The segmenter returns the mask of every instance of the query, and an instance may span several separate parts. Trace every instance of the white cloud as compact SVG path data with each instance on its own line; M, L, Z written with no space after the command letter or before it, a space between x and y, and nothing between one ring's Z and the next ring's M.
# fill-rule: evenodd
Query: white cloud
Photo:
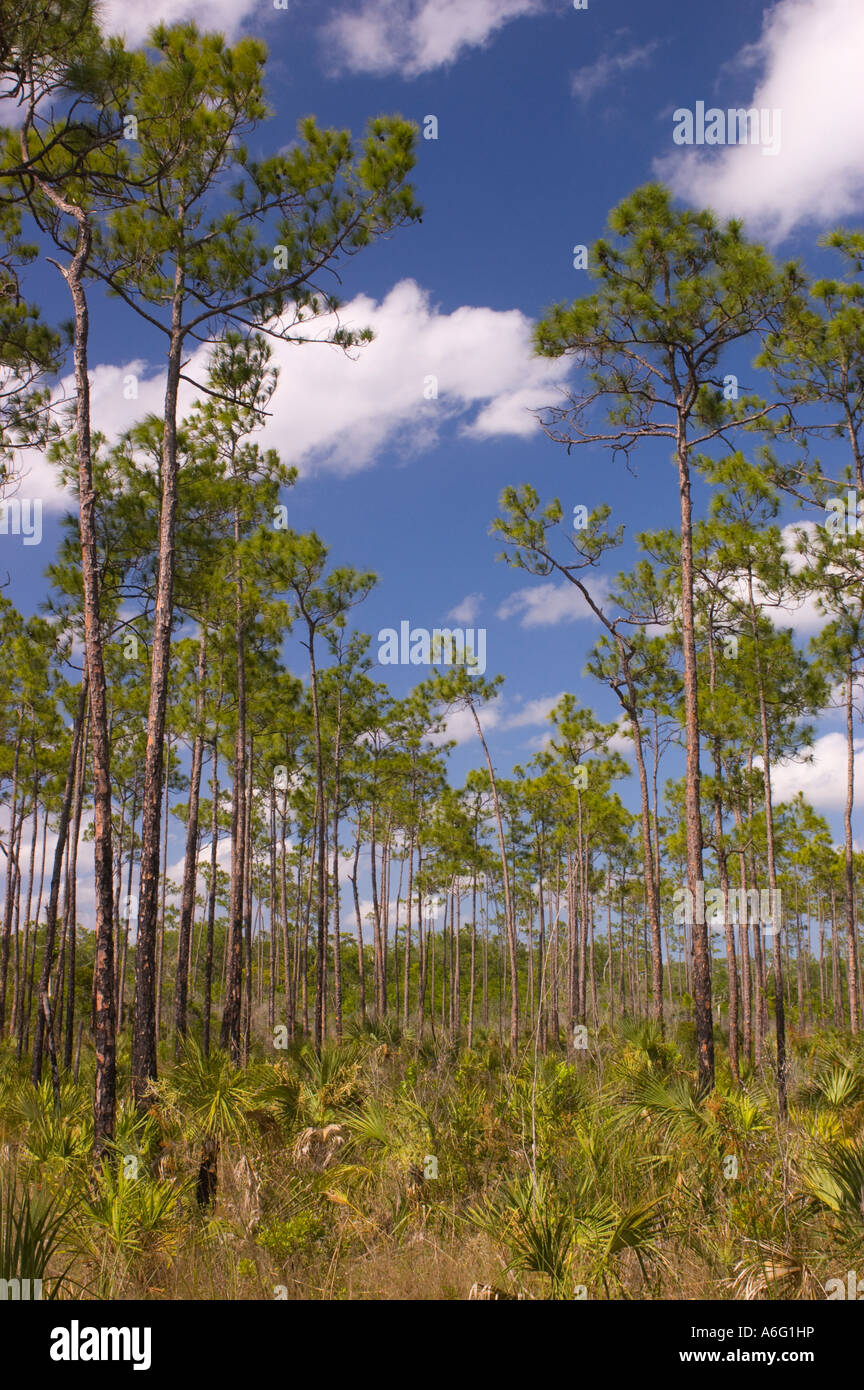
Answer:
M502 619L519 617L521 626L526 628L552 625L594 617L589 606L579 590L566 579L557 584L551 581L527 586L514 592L502 603L497 611L497 616ZM586 587L596 602L601 603L608 593L608 582L601 578L591 578L586 581Z
M694 108L696 98L723 109L750 107L781 112L781 148L776 156L765 156L757 145L682 149L655 162L656 171L681 195L699 206L710 205L724 216L744 216L760 234L780 239L799 223L829 224L858 210L864 200L864 165L861 160L861 131L864 126L864 83L861 79L861 54L864 49L864 9L859 0L782 0L767 10L760 40L739 54L739 66L759 66L762 75L750 97L724 86L723 93L682 93L675 106Z
M235 41L243 27L248 16L255 14L260 16L262 5L269 6L271 0L208 0L206 7L201 0L160 0L144 5L133 4L131 0L100 0L100 28L108 35L122 37L130 48L136 48L144 44L154 26L161 22L169 24L186 21L196 22L201 30L221 32L230 41ZM23 123L26 107L0 94L0 124L16 129Z
M792 603L776 606L766 605L763 610L771 623L778 628L788 628L801 638L808 638L822 629L830 619L820 610L814 593L809 590L805 597ZM813 534L816 525L811 522L799 523L783 527L784 557L794 575L798 574L806 567L807 559L797 548L799 537ZM764 602L764 592L757 584L756 595L758 601Z
M323 29L322 35L336 69L375 74L397 72L407 78L453 63L467 49L483 46L495 32L514 19L539 12L545 7L545 0L364 0L357 13L336 15Z
M845 735L831 731L817 738L812 747L812 761L805 763L786 763L772 768L772 786L775 802L789 801L800 791L808 802L818 811L841 811L845 805L847 770L847 749ZM854 742L856 788L864 786L864 738Z
M479 613L484 596L480 593L470 593L447 614L447 620L463 624L470 624L474 623Z
M429 735L429 742L434 746L439 746L452 741L459 745L467 743L477 739L476 726L471 711L465 708L459 707L448 712L442 731ZM477 714L485 736L501 722L501 711L489 703L477 706Z
M147 37L152 27L159 22L170 24L182 21L196 21L201 29L222 32L230 39L235 38L247 16L261 11L261 0L209 0L205 7L200 0L157 0L145 5L132 4L129 0L103 0L100 9L102 30L113 35L122 35L131 46L140 45Z
M528 701L515 711L504 718L501 727L507 729L540 725L545 724L550 713L563 697L564 691L551 696L541 697Z
M545 725L550 712L561 699L563 692L533 699L509 708L506 699L478 706L477 712L485 737L493 729L501 732L521 728ZM449 741L455 741L459 746L477 739L476 726L470 710L458 708L449 712L443 732L430 736L430 742L437 746Z
M570 370L567 361L548 362L533 355L531 320L520 311L463 306L446 315L432 305L429 294L411 279L398 283L380 303L361 294L339 312L342 324L372 328L376 339L349 358L334 348L310 345L301 349L275 342L274 357L283 370L272 406L273 417L264 433L265 443L279 449L284 459L307 469L318 466L349 474L369 465L384 447L395 446L413 454L434 445L444 422L461 418L464 432L475 437L539 430L526 405L538 408L558 397L558 385ZM514 396L524 399L527 385L531 400L514 412L511 408ZM322 339L334 325L322 320L315 331ZM500 410L497 422L487 418L489 405ZM473 421L466 416L475 406L486 406ZM424 393L437 388L437 398L427 399Z
M548 372L537 372L536 365L531 373L537 380L538 384L497 396L480 412L473 423L466 426L464 433L468 436L480 439L510 434L524 437L534 432L537 424L533 414L541 405L551 404L555 394L547 389Z
M616 730L606 746L608 752L617 752L627 758L633 756L635 747L631 727L629 720L622 719L618 723Z
M388 446L413 455L434 446L445 423L458 423L467 437L485 438L495 434L523 434L540 428L530 411L558 398L558 386L571 368L567 360L549 361L533 356L531 320L520 311L463 306L445 314L433 305L428 294L411 279L399 282L381 302L360 294L339 311L340 324L374 329L375 340L349 356L324 342L335 323L323 318L310 329L318 340L299 347L271 339L274 365L280 368L279 382L271 404L271 417L258 439L304 472L325 468L344 475L368 467ZM117 366L97 365L91 373L93 425L111 438L151 411L161 413L164 388L163 372L149 375L141 362ZM28 488L56 507L69 501L58 493L55 473L36 452L24 461L30 470ZM185 373L198 382L205 380L206 356L203 348L192 356ZM126 375L138 375L137 399L127 400L123 392ZM196 394L192 386L182 383L181 412L188 410ZM59 388L67 399L73 395L73 381L67 377ZM433 377L438 398L425 398Z
M818 608L815 598L809 593L804 600L795 606L785 605L766 605L762 611L775 628L789 628L801 638L812 636L827 624L828 618Z
M161 372L154 375L145 362L136 359L121 365L98 364L90 370L91 416L94 428L111 440L149 413L161 415L163 410L165 378ZM41 450L26 450L22 456L22 470L25 476L21 495L40 496L47 507L64 508L70 506L71 496L60 489L57 472ZM53 394L54 403L73 403L75 394L74 379L70 373L60 381ZM196 392L189 386L181 382L179 402L181 413L191 407ZM132 376L137 382L137 397L127 400L128 380Z
M635 46L618 53L604 52L594 63L581 68L574 72L571 79L571 93L585 104L599 91L606 87L620 74L639 66L647 64L659 44L655 40L641 46Z
M820 630L830 619L820 608L814 591L810 590L804 595L789 596L788 601L779 604L758 580L754 580L753 590L755 600L761 608L763 616L777 629L790 629L801 639L809 638ZM807 564L807 558L798 549L799 538L814 535L816 527L814 522L798 522L784 527L781 532L783 544L783 556L793 576L798 576ZM742 573L725 579L725 592L745 608L748 600L748 581ZM707 584L700 581L696 588L707 588Z

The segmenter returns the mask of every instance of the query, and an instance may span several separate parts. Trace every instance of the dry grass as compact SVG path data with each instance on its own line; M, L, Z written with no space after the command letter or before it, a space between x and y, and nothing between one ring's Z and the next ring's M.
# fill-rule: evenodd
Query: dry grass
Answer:
M489 1285L510 1297L644 1299L824 1297L824 1282L854 1267L864 1241L864 1054L860 1043L841 1038L801 1042L796 1048L789 1124L778 1126L769 1077L749 1077L740 1093L723 1084L705 1101L694 1096L687 1040L661 1042L646 1028L601 1041L587 1056L528 1058L514 1072L482 1038L472 1053L374 1040L328 1048L320 1061L307 1049L235 1074L218 1057L205 1064L192 1049L180 1069L167 1064L147 1117L120 1113L116 1165L99 1176L89 1169L88 1081L65 1089L59 1117L47 1089L36 1096L25 1075L7 1067L0 1095L1 1166L6 1194L43 1191L74 1205L46 1273L68 1266L61 1296L158 1299L467 1300L473 1285ZM204 1147L216 1155L217 1187L210 1207L196 1201L196 1181Z

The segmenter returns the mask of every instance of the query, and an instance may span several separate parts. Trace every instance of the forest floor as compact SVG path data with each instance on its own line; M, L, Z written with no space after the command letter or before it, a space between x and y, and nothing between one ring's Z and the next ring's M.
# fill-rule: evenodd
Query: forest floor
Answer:
M165 1059L146 1115L119 1107L115 1159L96 1176L91 1165L91 1081L85 1056L79 1083L61 1081L58 1110L48 1076L37 1091L10 1051L0 1060L0 1275L44 1275L43 1297L117 1299L451 1299L484 1298L695 1299L828 1298L862 1261L864 1215L864 1041L835 1033L791 1038L788 1121L779 1123L770 1066L733 1085L720 1047L716 1091L700 1099L695 1087L695 1053L686 1023L664 1039L653 1024L632 1022L577 1054L527 1052L514 1066L493 1036L480 1035L471 1050L452 1042L421 1042L391 1026L368 1027L317 1055L308 1044L237 1070L221 1052L206 1058L192 1042L178 1064Z

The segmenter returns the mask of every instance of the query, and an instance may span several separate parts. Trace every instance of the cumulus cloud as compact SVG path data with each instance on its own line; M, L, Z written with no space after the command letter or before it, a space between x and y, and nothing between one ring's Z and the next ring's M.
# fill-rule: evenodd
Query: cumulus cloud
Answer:
M522 627L526 628L555 625L559 623L595 618L589 606L579 590L566 579L557 584L551 581L527 586L516 591L503 602L497 611L497 616L502 619L518 617ZM608 594L608 581L601 578L591 578L586 581L586 587L596 602L602 603Z
M470 624L474 623L479 613L484 596L480 593L470 593L463 600L451 609L447 615L447 620L463 624Z
M301 350L276 342L274 357L283 370L272 406L273 419L265 431L265 443L279 449L284 459L306 470L321 466L346 474L368 466L386 446L394 446L412 454L433 446L447 420L458 420L464 433L475 438L538 430L532 411L557 399L559 386L571 367L565 360L551 362L533 355L531 320L521 312L463 305L447 315L434 306L428 293L411 279L398 283L380 303L361 294L339 312L341 323L372 328L376 339L351 357L327 346L310 346ZM315 333L323 338L334 325L322 320ZM519 396L519 409L510 410L514 396ZM498 408L497 418L489 419L489 407Z
M618 723L615 732L610 739L607 745L607 751L616 752L628 758L634 755L634 741L631 726L628 720L621 719Z
M553 695L530 700L504 718L501 727L508 729L541 725L546 722L550 713L563 697L564 691Z
M205 7L201 0L159 0L147 5L136 5L130 0L100 0L100 27L105 34L123 38L128 47L137 48L145 44L153 27L158 23L196 22L201 30L222 32L229 41L234 41L243 29L247 18L253 15L261 17L263 0L211 0ZM0 124L17 129L24 120L26 107L0 93ZM264 0L265 13L276 13L269 9L270 0Z
M405 77L413 77L452 63L468 49L481 47L509 21L544 10L547 0L364 0L357 12L336 14L323 28L322 37L335 69L379 75L396 72Z
M847 769L847 749L845 736L837 732L829 732L816 739L810 751L813 759L805 763L786 763L772 768L772 788L776 802L792 800L799 791L817 811L841 811L845 804ZM864 739L856 739L854 745L855 775L856 786L860 787L864 778Z
M328 318L317 321L307 330L318 340L300 347L271 339L274 364L281 370L268 421L259 438L263 446L276 448L283 459L303 472L327 470L345 475L369 467L386 447L413 455L433 446L448 423L473 440L509 434L520 436L539 427L531 411L553 402L570 365L566 360L550 361L533 356L531 320L520 311L463 306L444 314L414 280L403 280L381 302L359 294L340 310L339 323L357 328L371 326L376 339L349 356L324 342L336 323ZM149 411L161 412L165 374L149 372L141 362L117 366L97 364L92 373L93 425L112 439ZM59 494L53 470L35 453L24 461L29 471L28 488L56 507L69 501ZM186 375L199 383L206 378L206 352L199 348L185 369ZM183 382L180 401L181 413L189 409L197 392ZM133 373L137 379L137 398L128 399L124 383ZM71 399L74 390L71 377L63 380L58 394Z
M813 636L829 621L829 617L819 607L816 596L811 590L802 599L795 602L774 607L766 607L764 611L774 626L782 628L790 628L801 638ZM813 535L816 529L815 522L800 522L783 527L784 557L794 575L799 574L807 565L807 557L798 550L799 540ZM757 596L761 600L764 596L757 586Z
M459 707L448 712L441 730L429 735L429 742L434 746L440 746L448 742L454 742L459 745L471 742L477 738L474 717L469 709ZM493 704L482 704L477 706L477 714L485 735L500 725L501 713Z
M592 64L584 66L571 75L571 91L574 96L586 104L599 92L611 84L620 74L647 64L658 46L659 41L654 40L644 45L635 45L618 52L605 52Z
M155 374L145 361L134 359L122 365L98 364L90 370L91 417L94 429L113 441L134 423L151 413L161 416L164 402L165 378L161 372ZM70 505L71 495L61 489L55 468L49 463L42 450L24 450L22 454L22 496L40 496L46 508L61 509ZM71 373L61 379L53 393L54 404L63 410L74 404L75 394L74 379ZM192 407L195 393L191 386L181 382L179 398L180 415Z
M754 597L764 616L776 629L790 629L802 640L813 636L830 620L830 616L821 610L815 590L808 590L807 594L785 595L781 604L755 579L753 589ZM793 575L799 575L807 564L807 557L798 550L799 539L814 535L817 526L812 522L797 522L782 528L783 556ZM742 573L726 579L725 592L745 608L748 600L748 581ZM698 581L696 588L707 589L707 581Z
M101 25L104 32L113 35L122 35L129 45L136 46L144 42L153 26L160 22L170 24L182 21L196 21L201 29L221 31L230 39L236 36L248 16L261 12L261 0L210 0L206 7L198 0L158 0L146 5L136 5L127 0L103 0L101 7Z
M655 170L682 196L696 204L712 206L723 216L744 216L759 233L779 241L800 223L828 224L857 212L864 200L864 169L860 153L860 134L864 120L864 94L860 57L864 44L864 9L859 0L782 0L766 11L761 38L739 54L738 68L757 67L761 75L748 99L744 90L724 86L722 92L682 94L676 105L693 109L697 98L722 109L745 107L780 113L782 134L779 154L767 158L757 145L683 148L656 161Z
M550 712L562 697L563 691L554 695L542 697L518 703L514 708L510 708L505 699L477 706L478 715L485 736L493 729L501 732L513 729L540 726L545 724ZM430 742L437 746L452 741L460 745L477 739L476 726L470 710L458 708L449 712L442 732L430 736Z

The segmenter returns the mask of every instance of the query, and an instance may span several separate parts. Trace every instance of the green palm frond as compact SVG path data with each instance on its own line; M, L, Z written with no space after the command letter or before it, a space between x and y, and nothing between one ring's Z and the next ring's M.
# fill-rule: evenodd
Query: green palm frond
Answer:
M115 1168L106 1163L95 1181L93 1194L82 1204L88 1238L91 1244L106 1236L118 1253L130 1257L149 1251L167 1255L175 1253L183 1236L178 1220L182 1191L169 1181L152 1181L144 1172L133 1177L122 1164Z
M827 1209L840 1219L844 1225L858 1232L859 1236L864 1237L864 1138L856 1141L839 1140L816 1147L816 1160L803 1169L804 1188L815 1204Z
M572 1206L562 1200L541 1177L535 1182L530 1179L518 1179L505 1185L480 1208L469 1208L465 1218L510 1252L507 1271L539 1274L549 1278L553 1298L559 1297L567 1279L576 1231Z
M351 1113L346 1120L347 1127L358 1141L375 1145L382 1149L389 1148L393 1144L394 1132L392 1119L382 1102L370 1099L364 1105L360 1111Z
M630 1123L634 1118L645 1118L661 1129L667 1142L675 1142L704 1136L715 1127L711 1115L707 1112L694 1082L688 1077L673 1077L667 1079L644 1073L632 1082L622 1109L622 1122Z
M864 1088L861 1077L847 1065L838 1065L829 1068L817 1079L816 1088L825 1104L834 1109L839 1109L851 1104L859 1098Z
M214 1051L206 1057L196 1040L190 1038L185 1042L181 1060L165 1078L157 1083L158 1092L170 1110L179 1116L186 1130L195 1137L205 1136L220 1139L240 1136L248 1128L248 1111L255 1095L255 1084L252 1076L235 1068L226 1053Z

